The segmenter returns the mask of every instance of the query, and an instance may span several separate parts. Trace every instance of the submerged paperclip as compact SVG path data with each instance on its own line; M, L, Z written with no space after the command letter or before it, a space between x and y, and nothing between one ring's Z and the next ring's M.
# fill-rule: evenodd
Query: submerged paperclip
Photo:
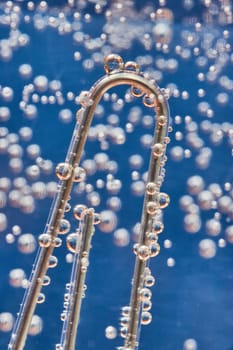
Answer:
M138 346L140 325L150 323L151 316L146 305L150 304L151 292L149 288L153 283L153 277L150 272L148 263L151 258L159 254L158 234L163 230L163 225L160 220L161 210L169 204L169 196L159 191L164 179L163 169L166 161L166 146L169 141L168 135L169 121L169 109L166 95L156 84L143 76L136 62L124 62L119 55L111 54L105 58L104 65L106 75L96 82L88 92L82 92L79 97L79 102L82 106L77 115L77 121L70 144L65 161L57 165L56 174L60 180L59 189L54 199L44 233L39 236L39 242L40 246L30 279L7 350L20 350L24 348L30 323L36 307L42 286L46 284L48 278L46 274L49 267L56 265L56 258L52 255L57 243L59 233L65 233L67 229L64 223L63 218L74 182L82 181L82 170L79 166L89 129L97 106L105 92L111 88L120 85L130 85L133 97L141 97L145 106L153 108L156 114L156 123L148 170L144 200L141 217L140 233L138 242L134 245L135 263L129 307L123 307L122 314L124 321L120 332L125 341L122 350L135 350ZM74 350L86 272L87 271L91 237L94 231L95 217L94 209L85 207L80 215L80 234L81 240L75 254L67 299L68 305L64 318L64 325L62 331L60 343L56 345L56 350Z

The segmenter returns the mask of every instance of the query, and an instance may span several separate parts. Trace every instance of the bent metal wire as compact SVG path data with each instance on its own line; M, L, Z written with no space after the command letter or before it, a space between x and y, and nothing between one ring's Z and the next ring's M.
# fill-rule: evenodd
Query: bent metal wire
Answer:
M77 113L77 121L64 164L60 162L55 170L60 181L57 193L54 199L44 233L39 236L39 249L28 286L8 346L8 350L20 350L24 348L30 323L39 299L42 286L47 284L49 278L46 274L49 267L56 263L56 258L52 255L54 249L59 243L58 235L61 231L61 225L71 193L73 183L82 180L81 170L79 166L87 136L97 105L106 91L116 86L123 85L130 85L133 97L142 97L144 106L154 108L156 115L156 123L148 170L148 174L142 212L139 238L138 243L134 244L135 263L129 307L124 307L122 313L123 317L121 334L125 340L122 350L133 350L138 348L140 324L146 324L150 322L151 316L145 305L150 304L151 291L146 287L150 285L149 281L153 280L148 264L151 257L158 255L160 248L158 242L158 235L163 229L163 225L160 221L161 215L161 209L167 206L169 202L169 197L159 191L164 177L163 169L166 159L166 145L169 141L168 135L169 119L169 111L166 93L153 82L144 77L139 68L138 64L134 62L124 62L120 55L112 54L105 57L104 66L106 75L96 82L88 92L82 92L79 97L81 107ZM87 268L91 237L94 231L94 225L98 220L93 208L87 208L83 207L79 214L80 222L79 234L81 238L74 251L74 256L71 280L68 285L67 302L67 308L63 314L64 320L60 343L56 345L56 350L74 350L77 333L77 330Z

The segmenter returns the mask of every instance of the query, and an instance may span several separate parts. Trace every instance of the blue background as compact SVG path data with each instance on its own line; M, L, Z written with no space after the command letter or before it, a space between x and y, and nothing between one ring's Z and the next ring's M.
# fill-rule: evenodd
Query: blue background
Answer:
M233 298L232 246L228 241L225 248L218 248L215 257L208 260L201 257L198 252L198 245L201 239L208 237L204 227L205 220L213 216L214 210L201 213L203 225L198 233L193 235L187 234L183 227L184 214L179 207L179 200L182 195L187 194L186 180L192 175L201 174L207 185L216 181L223 189L225 182L232 183L232 159L230 147L225 138L219 146L212 146L207 135L200 133L206 145L212 148L213 156L209 167L205 170L198 169L194 160L196 150L192 150L192 157L177 163L169 157L166 167L166 176L162 190L168 193L171 199L171 203L164 213L165 232L160 236L161 254L151 261L151 268L157 282L153 289L153 322L142 329L140 349L157 350L182 350L185 339L194 338L197 342L199 350L231 350L233 345ZM104 74L102 63L97 65L89 72L84 70L82 63L85 58L90 58L91 54L84 46L76 47L71 34L58 35L57 31L50 28L39 31L30 23L23 22L23 14L33 15L23 2L14 2L22 8L20 30L30 36L30 44L15 51L11 60L1 63L0 82L1 86L11 86L14 90L14 100L6 105L10 107L12 118L7 122L1 122L2 126L6 126L11 133L17 133L20 127L27 125L33 129L33 142L40 145L43 158L52 160L54 164L64 160L74 124L63 124L56 118L61 108L57 103L53 106L38 104L38 117L31 121L27 120L19 109L19 104L25 82L19 77L18 68L20 64L30 63L34 69L32 79L38 75L46 75L49 80L58 79L62 82L64 94L69 91L74 91L78 95L80 91L89 89L94 82ZM134 259L132 251L133 239L127 247L118 247L113 244L112 234L103 234L97 227L93 242L87 280L88 289L83 303L77 348L88 349L111 349L122 344L122 339L109 340L104 337L104 330L109 324L118 328L121 307L128 304ZM208 10L201 2L197 2L190 11L185 10L180 2L167 1L167 6L173 10L174 20L172 25L173 35L169 53L163 53L154 47L147 51L137 37L127 50L120 50L109 44L113 52L118 51L125 61L134 60L140 55L150 54L155 61L157 56L167 58L176 57L180 66L175 73L170 73L165 70L159 86L164 87L174 82L180 90L187 90L191 97L187 100L171 97L170 102L171 115L173 119L177 115L189 115L199 124L204 118L199 115L197 108L197 89L204 88L207 92L206 100L213 106L215 115L213 119L215 123L232 122L232 90L229 104L223 107L215 103L215 95L223 90L219 84L198 81L196 77L200 70L195 63L194 55L188 60L182 60L175 52L175 47L182 43L181 34L184 29L193 30L194 26L185 20L194 16L203 23L203 13ZM0 235L0 312L9 311L16 315L23 295L23 288L14 288L9 285L8 278L9 271L17 267L23 268L29 276L35 253L26 256L18 252L16 244L6 244L5 237L13 225L21 225L23 232L31 232L37 236L43 231L51 203L51 198L36 202L36 211L28 216L9 206L2 209L8 218L8 228ZM47 302L37 307L37 313L43 318L44 326L43 332L35 337L28 336L26 349L53 349L55 343L59 342L61 327L60 315L62 308L65 283L69 281L70 265L65 262L66 248L65 244L55 252L59 260L57 268L50 271L51 285L44 288ZM111 145L107 152L110 158L117 161L119 169L116 177L121 179L123 188L120 193L122 201L122 209L118 214L118 227L126 227L131 233L133 225L139 220L142 197L136 198L130 193L131 173L128 164L128 156L139 152L145 159L141 174L146 171L147 165L148 151L140 147L139 137L146 132L139 124L132 134L128 134L125 145ZM94 38L99 36L106 21L104 14L95 15L92 4L88 4L81 12L83 17L87 12L92 14L92 24L82 22L82 30ZM1 155L0 177L7 176L13 179L15 175L9 171L7 155ZM174 136L176 131L186 132L184 123L177 125L173 123L173 131L168 149L168 156L172 147L178 143ZM86 154L89 159L100 151L98 142L89 142L86 148ZM224 29L229 29L232 44L232 24L223 26L215 22L210 27L212 32L214 27L220 37ZM55 17L66 2L50 1L48 11L55 11ZM125 106L120 114L120 125L124 128L131 104ZM106 123L106 116L112 112L110 103L101 102L106 112L102 118L93 123ZM225 214L221 216L222 232L214 240L224 237L224 229L231 223ZM0 332L0 349L6 349L9 338L9 333ZM105 210L108 193L104 189L101 193L101 204L96 210ZM224 74L232 78L232 62L228 62L224 68ZM74 114L78 107L72 102L66 101L62 108L69 108ZM106 177L106 173L99 172L88 180L91 184L101 177ZM9 30L8 26L0 26L1 39L7 37ZM164 249L163 244L164 239L170 239L173 243L172 249ZM82 61L74 61L73 54L76 49L82 53ZM147 3L139 1L135 5L139 14ZM176 263L174 267L167 267L168 257L173 257ZM55 180L55 175L41 177L41 181ZM123 97L126 88L114 90ZM184 148L188 147L185 137L179 144ZM82 202L85 198L76 196L73 203ZM31 163L25 155L24 167ZM0 2L2 11L6 2ZM109 1L104 10L111 6ZM60 5L59 9L55 10L55 5ZM141 26L146 20L141 18ZM139 100L136 105L143 106ZM152 3L153 8L159 5ZM21 143L24 148L28 145ZM71 18L72 13L66 17Z

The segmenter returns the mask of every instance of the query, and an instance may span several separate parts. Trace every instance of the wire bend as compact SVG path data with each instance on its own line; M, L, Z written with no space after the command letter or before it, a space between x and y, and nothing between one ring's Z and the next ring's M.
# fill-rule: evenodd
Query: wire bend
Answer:
M134 250L136 257L128 318L127 330L125 336L125 343L123 349L134 350L138 344L138 332L140 320L143 290L147 261L152 257L158 254L159 250L156 236L152 239L148 235L153 232L156 221L156 215L160 214L161 204L160 188L163 180L162 170L165 160L165 154L169 121L169 109L167 99L159 87L140 74L138 65L134 62L129 62L125 64L120 56L112 54L105 58L104 66L106 75L96 82L88 92L82 92L79 97L79 101L82 107L77 114L77 121L63 167L60 173L60 180L59 189L54 200L44 232L39 238L40 248L33 269L28 288L27 288L7 350L22 350L25 344L29 327L46 274L47 270L50 266L51 257L55 246L54 242L59 232L60 226L76 175L76 169L79 165L89 129L97 106L104 93L111 88L120 85L130 85L132 94L137 97L143 96L143 103L147 106L154 108L156 115L156 124L152 149L149 163L147 183L142 212L139 242L135 245ZM70 346L69 350L74 349Z

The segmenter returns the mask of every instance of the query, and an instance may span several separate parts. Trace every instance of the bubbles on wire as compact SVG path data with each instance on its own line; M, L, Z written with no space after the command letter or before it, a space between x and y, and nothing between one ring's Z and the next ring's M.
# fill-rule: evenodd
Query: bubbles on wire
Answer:
M119 15L125 8L122 3L122 10L119 5L112 8L112 13L106 13L107 23L105 29L109 36L109 42L116 47L129 48L133 40L140 36L144 46L148 51L148 55L151 40L156 43L157 49L166 52L173 37L172 27L173 15L168 9L163 8L150 15L153 22L153 31L149 35L135 23L135 29L128 21L120 19ZM185 207L184 225L187 232L194 233L199 232L200 228L204 228L209 236L219 235L219 219L214 218L204 223L201 215L202 211L208 212L217 206L223 217L230 215L229 198L220 199L212 190L201 183L200 179L195 178L190 180L188 192L192 199L192 203L183 202L182 206ZM183 33L182 38L188 47L176 47L176 54L179 59L161 60L150 61L148 57L143 56L143 64L151 66L154 62L160 70L169 74L180 69L181 63L191 58L192 49L197 58L196 67L208 67L208 59L214 59L214 50L206 49L201 58L199 47L192 47L199 40L204 43L208 36L203 34L203 39L197 33L202 32L202 26L199 22L195 26L196 33ZM35 103L28 104L24 110L24 115L29 121L37 118L39 109L36 101L39 95L47 93L49 89L54 93L62 88L60 84L51 84L46 76L38 75L32 80L35 90L33 98ZM48 27L54 28L60 34L68 32L70 27L68 22L61 27L61 19L52 17L47 20L42 15L34 18L36 31L44 30ZM8 44L2 45L1 58L5 62L13 57L15 49L28 44L27 36L15 33L16 37L10 39ZM20 200L21 192L13 192L8 196L11 203L19 204L23 212L28 213L34 204L31 197L27 197L27 206ZM81 30L75 33L76 42L90 50L93 45L102 45L101 41L94 43L94 40L85 40L85 34ZM181 162L187 160L185 147L174 146L170 153L173 160ZM19 76L24 80L32 78L34 68L28 64L22 64L18 69ZM202 117L213 118L212 106L205 102L197 105L197 111ZM116 232L117 224L114 225L115 219L113 214L113 224L108 218L112 215L103 216L105 220L102 226L104 232ZM201 156L195 160L199 169L208 169L210 156L202 152ZM23 168L22 161L18 158L11 162L10 168L14 174L20 174ZM198 76L199 81L210 81L215 79L214 66L207 75L201 72ZM216 103L220 106L226 105L229 94L224 92L216 95ZM226 90L231 92L231 83L228 77L221 76L218 83ZM5 102L10 102L14 95L9 87L5 87L2 96ZM174 98L180 94L180 98L184 101L190 98L189 91L180 91L177 87L174 91ZM123 205L116 198L107 204L113 213ZM36 168L31 168L27 173L28 178L34 182L39 175ZM1 115L2 121L6 121L13 115L10 109L3 110ZM225 14L221 8L218 15L220 21L224 18L229 21L229 12L224 5ZM150 147L151 142L150 135L144 135L141 140L143 147ZM25 130L19 134L23 141L27 141L32 136L32 132ZM232 243L231 225L225 229L226 242ZM109 71L122 68L120 62L109 62ZM144 193L143 183L141 181L132 192L136 194ZM19 17L16 10L12 20L12 28L17 28ZM38 6L38 10L42 13L48 8L46 2L41 2ZM87 70L93 67L93 60L83 62L83 67ZM58 118L65 120L70 120L70 113L66 111ZM197 148L198 138L189 136L188 141L193 142L193 146ZM192 1L184 1L183 6L187 9L193 8ZM35 11L36 5L30 1L27 5L29 11ZM2 217L4 231L7 227L8 221L6 217ZM198 91L199 100L209 92ZM51 185L49 192L51 196L56 192L55 187ZM77 60L82 60L82 54L77 51L75 56ZM58 104L62 101L61 94L56 94L56 100ZM211 139L215 146L219 141L219 136ZM121 26L112 25L111 18L117 23L123 22ZM85 22L91 21L91 16L85 16ZM210 11L206 11L210 20L213 15ZM131 17L136 16L136 12L131 10ZM24 243L22 250L29 251ZM34 188L33 193L38 197L38 192ZM219 40L218 46L225 50ZM164 6L165 1L160 1L160 6ZM204 188L212 193L203 193ZM190 348L187 341L185 350ZM78 22L73 24L74 28L78 26ZM10 42L15 44L14 51ZM223 35L227 40L227 32ZM123 39L116 41L116 37ZM129 32L129 37L124 34ZM138 166L134 161L133 166ZM83 99L83 103L89 102ZM2 204L5 200L3 195ZM103 51L108 48L103 47ZM81 15L77 12L76 16ZM212 129L212 121L210 124Z

